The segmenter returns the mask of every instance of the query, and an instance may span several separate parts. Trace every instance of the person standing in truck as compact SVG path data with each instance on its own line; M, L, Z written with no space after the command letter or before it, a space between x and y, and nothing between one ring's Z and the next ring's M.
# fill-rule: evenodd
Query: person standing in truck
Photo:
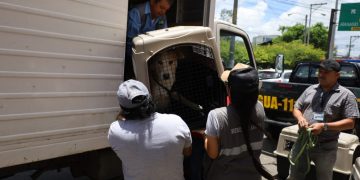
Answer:
M205 180L236 180L240 178L245 179L260 180L262 175L268 179L273 179L272 175L268 173L260 163L260 157L263 141L263 126L265 115L263 105L258 101L259 87L259 80L257 71L253 68L244 64L238 64L230 71L226 71L222 74L221 78L227 85L228 92L230 96L230 105L212 110L208 115L205 134L205 149L208 155L212 160L210 164L205 169Z
M295 104L293 114L297 121L300 128L311 128L312 134L318 137L315 147L309 151L309 157L314 162L316 169L316 175L317 179L327 180L331 180L333 176L333 169L336 160L338 139L340 131L354 129L355 119L359 118L359 113L358 106L355 95L351 91L340 85L339 85L337 81L340 76L340 64L334 60L325 60L320 63L318 76L319 84L313 85L307 88L298 99ZM305 179L303 172L298 172L295 167L291 166L288 179L295 180ZM298 159L302 161L306 159Z
M132 53L131 46L132 48L132 39L138 35L143 34L149 31L166 28L168 27L166 17L166 13L170 8L174 0L150 0L146 2L137 5L129 11L128 16L127 31L126 40L125 69L125 73L124 80L132 79L136 77L133 70Z
M169 179L178 180L184 180L183 165L183 157L191 155L192 140L190 131L187 125L179 116L171 114L161 114L154 111L154 106L147 88L141 82L134 80L127 80L120 85L117 94L118 100L122 111L119 114L117 120L111 124L108 134L109 143L111 147L122 161L122 168L125 180L141 180L145 179L152 180L165 180Z

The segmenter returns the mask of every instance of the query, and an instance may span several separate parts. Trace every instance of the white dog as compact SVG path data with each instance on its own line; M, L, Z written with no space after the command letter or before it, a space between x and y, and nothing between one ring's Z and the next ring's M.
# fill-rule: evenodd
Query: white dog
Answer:
M162 110L167 108L170 102L170 98L169 94L176 79L176 70L177 66L178 54L174 51L169 50L171 51L164 52L154 57L155 59L150 62L150 76L151 92L154 102L156 105L158 109Z

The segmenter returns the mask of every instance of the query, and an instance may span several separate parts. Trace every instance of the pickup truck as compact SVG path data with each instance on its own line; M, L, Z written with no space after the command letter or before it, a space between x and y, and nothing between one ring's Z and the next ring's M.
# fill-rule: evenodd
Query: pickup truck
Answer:
M260 90L259 100L263 103L267 117L266 120L267 129L271 129L272 134L276 136L277 131L279 127L289 126L297 123L295 119L293 118L292 113L295 103L297 99L303 92L306 88L313 84L318 83L317 75L320 62L299 62L295 67L292 72L288 83L264 82ZM357 98L358 105L360 102L360 61L339 61L341 68L340 73L339 84L345 86L354 93Z

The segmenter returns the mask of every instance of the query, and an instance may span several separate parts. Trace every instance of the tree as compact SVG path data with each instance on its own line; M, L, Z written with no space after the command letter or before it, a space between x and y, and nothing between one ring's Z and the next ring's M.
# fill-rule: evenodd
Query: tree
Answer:
M224 21L229 22L231 23L232 21L233 11L231 10L226 9L222 9L220 15L220 19Z
M279 40L286 42L290 42L296 40L300 40L304 39L304 25L297 23L299 24L297 24L293 26L280 26L279 29L282 33L282 34L279 38Z
M280 53L284 55L285 61L284 66L288 69L292 69L297 62L306 61L319 61L325 58L325 52L320 49L314 48L314 46L312 45L307 46L303 44L300 40L296 40L289 42L279 42L272 45L262 46L256 46L254 49L254 53L258 66L263 68L267 68L274 67L276 55Z
M235 63L247 63L249 62L248 57L248 55L246 47L243 41L239 39L236 39L234 43L234 47L235 51L233 51L234 55L233 57L235 61ZM220 43L221 55L222 59L226 65L229 64L231 54L230 51L231 37L233 36L222 36L221 39Z
M312 44L315 48L319 48L325 51L327 50L327 44L328 28L326 27L321 23L316 23L315 25L310 28L310 42L308 43ZM293 26L280 26L279 29L282 33L282 35L272 41L275 42L291 42L295 40L298 40L303 41L304 37L304 25L297 23L299 24L297 24Z
M310 43L314 45L315 48L319 48L326 51L327 50L328 32L328 28L326 27L321 23L316 23L312 28L311 26L310 35Z

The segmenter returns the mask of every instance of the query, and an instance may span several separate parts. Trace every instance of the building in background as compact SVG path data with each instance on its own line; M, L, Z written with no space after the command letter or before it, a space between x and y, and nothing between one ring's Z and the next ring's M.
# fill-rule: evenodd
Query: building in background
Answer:
M272 39L273 39L279 36L280 35L260 35L262 36L257 36L253 37L252 45L253 44L254 45L261 45L272 44Z

